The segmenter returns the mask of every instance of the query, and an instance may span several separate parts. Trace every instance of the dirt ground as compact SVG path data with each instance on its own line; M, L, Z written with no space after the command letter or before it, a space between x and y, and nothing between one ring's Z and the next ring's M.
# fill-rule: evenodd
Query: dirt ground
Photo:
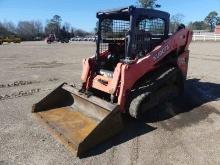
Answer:
M190 58L188 79L186 83L185 95L166 108L158 108L154 112L150 112L142 121L129 120L124 131L119 135L94 149L85 158L80 159L66 150L62 145L58 143L36 119L31 112L31 108L32 104L37 102L52 90L63 82L74 82L78 84L81 71L81 61L83 57L93 55L95 51L95 44L87 42L75 42L67 44L53 44L49 45L43 42L24 42L20 44L9 44L0 46L0 156L0 165L13 164L37 164L41 165L68 164L133 164L176 164L220 164L220 54L220 43L192 43L190 47Z

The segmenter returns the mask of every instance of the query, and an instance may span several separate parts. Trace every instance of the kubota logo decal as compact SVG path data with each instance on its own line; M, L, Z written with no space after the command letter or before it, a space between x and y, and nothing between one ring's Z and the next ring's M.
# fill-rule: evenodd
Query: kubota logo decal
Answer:
M158 53L153 56L154 61L160 60L159 59L163 56L164 56L166 52L170 49L169 45L167 45L163 47L163 49L158 52Z

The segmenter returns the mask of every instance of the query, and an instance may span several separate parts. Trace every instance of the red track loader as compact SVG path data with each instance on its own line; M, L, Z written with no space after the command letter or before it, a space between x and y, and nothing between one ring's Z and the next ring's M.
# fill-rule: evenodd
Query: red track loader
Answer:
M123 123L122 114L127 114L135 118L139 118L144 113L153 108L157 105L180 95L184 88L184 83L187 73L189 54L188 48L192 38L192 32L186 29L182 24L173 35L169 36L169 13L151 9L138 8L131 6L129 7L115 10L101 11L96 14L99 20L97 37L96 55L83 60L83 70L81 78L82 82L82 86L78 89L73 85L69 85L65 83L61 85L51 93L38 103L33 106L33 111L48 127L54 136L70 149L76 151L78 156L82 155L91 148L118 133L123 129Z
M56 35L54 34L49 34L49 36L44 40L49 44L50 44L56 41L57 39L56 40Z

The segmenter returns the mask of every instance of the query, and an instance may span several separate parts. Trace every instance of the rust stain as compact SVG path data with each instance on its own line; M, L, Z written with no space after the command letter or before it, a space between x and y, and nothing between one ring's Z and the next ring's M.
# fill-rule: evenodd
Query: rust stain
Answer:
M75 111L70 107L65 107L63 108L59 108L37 113L52 129L62 136L64 136L68 142L73 144L75 149L77 150L78 146L92 131L97 125L99 123L93 119L86 116L82 113Z

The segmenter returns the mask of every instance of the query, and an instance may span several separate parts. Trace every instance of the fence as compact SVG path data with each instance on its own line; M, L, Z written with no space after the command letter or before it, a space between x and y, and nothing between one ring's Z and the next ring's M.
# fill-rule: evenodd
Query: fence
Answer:
M220 41L220 34L210 33L194 33L193 36L193 41Z

